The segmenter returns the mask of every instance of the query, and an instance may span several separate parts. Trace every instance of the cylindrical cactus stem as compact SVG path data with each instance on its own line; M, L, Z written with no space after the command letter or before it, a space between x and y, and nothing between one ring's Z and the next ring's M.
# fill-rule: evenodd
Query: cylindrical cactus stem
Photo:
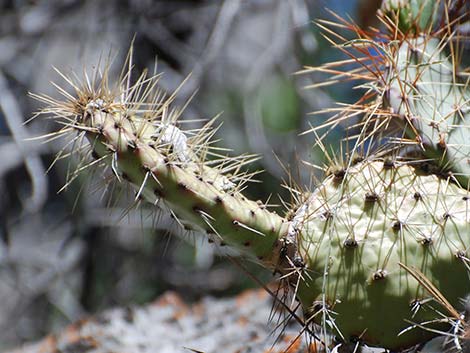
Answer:
M204 160L205 155L213 154L209 139L213 134L210 128L211 122L201 129L189 133L178 129L176 118L179 114L176 110L170 111L171 98L164 101L161 94L156 94L157 99L143 102L141 97L135 101L128 92L155 90L155 78L142 78L138 79L136 85L118 94L108 89L106 79L94 87L73 85L77 90L77 97L66 94L68 102L60 102L47 97L37 97L50 105L42 113L52 113L67 126L61 132L74 131L85 135L91 146L92 154L98 161L112 170L118 180L126 180L134 186L137 194L135 199L142 198L157 206L166 206L179 221L190 227L207 233L210 241L231 246L244 253L255 257L267 267L273 268L277 266L281 235L287 233L288 222L275 213L268 211L262 203L249 200L240 192L241 183L250 176L236 172L249 161L250 157L221 158Z
M314 317L316 322L329 324L331 328L347 341L357 338L366 342L394 350L408 347L425 341L437 333L431 329L446 331L451 320L447 322L439 313L448 314L446 310L428 290L406 268L422 273L455 307L459 307L461 299L470 292L468 249L470 224L469 202L470 198L465 190L448 181L433 175L424 175L412 166L397 162L376 160L362 162L349 168L340 181L334 174L325 180L299 209L303 221L298 226L299 252L305 262L304 273L298 287L297 295L308 315ZM417 328L406 331L413 323L422 324L430 330Z

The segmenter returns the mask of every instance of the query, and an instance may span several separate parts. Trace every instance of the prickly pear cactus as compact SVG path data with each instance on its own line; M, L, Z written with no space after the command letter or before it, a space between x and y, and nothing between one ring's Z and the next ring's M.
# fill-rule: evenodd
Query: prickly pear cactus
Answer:
M329 176L288 219L267 211L263 205L246 199L238 189L237 174L228 174L230 159L219 164L201 159L206 153L207 126L190 138L176 126L174 115L168 118L169 102L161 102L155 110L135 109L134 102L120 101L122 95L113 96L109 90L92 91L82 87L78 96L67 102L58 102L45 97L38 97L50 105L43 113L55 113L67 125L60 133L78 132L79 136L87 137L95 163L111 170L118 181L131 183L136 191L136 199L143 198L155 205L167 207L185 224L208 234L209 240L230 245L289 278L307 315L319 323L325 322L347 342L357 336L365 342L389 348L403 348L422 342L435 334L429 331L415 329L398 336L413 322L419 323L435 319L439 305L432 302L432 297L403 265L421 271L454 304L470 290L467 263L469 221L467 192L451 182L433 175L426 175L405 163L369 159Z
M470 220L468 210L470 199L466 191L451 183L434 175L424 175L410 165L386 160L362 162L351 167L340 177L333 175L326 179L299 207L297 214L303 215L298 225L299 249L306 266L297 294L307 311L320 322L323 318L337 334L348 340L355 337L368 342L395 349L411 346L433 336L433 332L415 329L398 335L412 324L436 319L436 310L442 310L439 304L430 300L431 296L406 268L417 269L435 285L450 302L456 303L470 291L470 283L467 266ZM428 327L436 329L443 325L434 323Z
M470 107L469 103L470 93L468 89L468 77L461 74L453 61L452 55L438 38L420 36L402 42L393 59L396 66L389 78L389 86L388 97L390 106L400 118L410 124L405 133L410 139L414 139L421 147L426 157L435 160L441 172L451 171L456 180L465 188L470 187L470 146L467 139L470 134L469 117Z
M114 87L110 87L107 73L82 83L66 78L75 90L75 95L63 91L64 101L42 96L34 96L48 105L41 113L54 116L65 126L57 134L79 134L72 141L88 141L89 153L95 160L77 170L93 166L110 170L118 183L130 183L136 191L136 200L144 199L156 207L168 209L182 225L206 233L210 241L228 245L259 261L287 281L303 308L306 327L314 322L333 332L344 342L359 341L395 350L409 348L451 328L458 332L464 317L458 312L460 299L470 292L468 248L470 221L467 188L469 171L467 139L467 86L456 73L455 56L450 48L451 35L439 40L432 30L436 7L424 1L397 2L389 12L399 17L392 21L386 16L380 17L391 32L378 41L372 36L343 44L366 54L364 58L353 57L353 61L363 64L364 72L354 71L343 75L338 69L344 62L331 63L318 70L350 78L368 79L367 92L359 104L343 107L338 115L320 127L334 126L363 112L365 120L352 126L361 130L356 136L355 151L363 147L368 151L363 161L356 163L351 159L329 176L307 197L283 217L268 211L264 205L247 199L240 190L250 175L239 171L252 157L220 157L217 150L211 148L212 121L198 131L186 131L178 125L181 112L173 106L174 94L166 98L157 87L159 76L142 76L129 86L131 66ZM372 142L381 141L376 151ZM394 139L391 144L384 137Z
M451 8L452 3L423 1L384 1L382 21L388 30L383 34L369 34L350 24L350 29L363 37L337 45L363 66L361 70L343 73L337 69L345 62L331 63L311 70L337 73L333 80L342 76L368 81L361 87L369 89L358 103L345 108L321 127L333 126L353 117L361 110L365 113L364 119L353 127L354 149L378 150L385 157L378 161L369 154L365 162L355 165L350 161L322 184L298 209L296 216L301 217L298 228L299 250L310 274L300 279L297 295L314 320L332 329L346 341L354 337L396 350L424 341L439 331L449 315L458 321L462 319L451 306L459 307L459 300L469 292L470 281L468 272L467 197L470 171L468 141L468 82L459 62L458 44L448 32L455 23L436 26L436 9Z
M263 262L266 266L273 267L273 261L277 261L273 248L277 246L277 240L287 227L286 221L281 217L266 210L265 205L246 199L238 190L250 176L238 171L241 166L252 160L251 156L205 160L204 157L212 153L209 140L213 134L211 130L212 121L198 131L193 131L191 135L175 126L179 112L171 107L172 96L167 99L158 89L149 96L148 90L155 87L159 76L149 77L142 75L134 86L125 88L127 78L120 81L116 88L110 89L105 78L98 82L96 87L82 86L78 83L72 83L77 90L76 98L66 94L67 102L55 101L47 97L36 97L50 105L44 112L56 114L67 126L57 134L68 134L72 131L87 139L91 148L89 153L96 160L88 165L99 164L111 170L118 181L124 181L133 185L136 191L136 200L143 198L157 207L164 207L170 211L182 226L206 233L210 242L231 246ZM132 95L141 91L147 92L144 97Z

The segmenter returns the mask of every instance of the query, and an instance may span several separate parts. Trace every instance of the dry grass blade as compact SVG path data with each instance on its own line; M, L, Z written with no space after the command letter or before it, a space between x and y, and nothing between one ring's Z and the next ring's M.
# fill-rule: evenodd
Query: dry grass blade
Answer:
M423 288L432 296L434 300L443 306L452 317L460 321L462 317L457 311L448 301L442 294L431 282L421 271L415 268L409 267L402 263L399 263L400 268L401 267L420 283Z

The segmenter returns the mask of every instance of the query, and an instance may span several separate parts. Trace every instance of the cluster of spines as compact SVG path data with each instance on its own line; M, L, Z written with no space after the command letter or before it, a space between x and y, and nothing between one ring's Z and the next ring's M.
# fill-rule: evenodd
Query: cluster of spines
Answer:
M268 211L263 203L246 199L242 193L244 185L255 173L243 172L243 166L255 160L254 156L230 157L223 155L224 151L213 145L212 138L216 130L213 126L215 119L211 120L201 128L184 131L177 126L185 122L178 119L182 111L172 108L176 92L168 97L157 87L160 75L148 76L144 73L131 85L132 57L129 55L127 67L117 84L111 88L108 77L108 64L102 75L98 71L91 79L85 75L85 80L79 81L60 74L75 91L72 95L57 85L66 101L38 95L34 96L48 106L40 113L53 117L63 125L63 129L49 136L54 138L64 135L69 136L68 148L82 156L77 169L72 173L67 185L82 171L96 165L110 169L116 180L129 182L136 191L135 200L145 199L156 206L166 207L182 226L207 233L210 241L214 241L222 245L228 243L244 253L255 257L269 267L276 267L278 259L274 250L287 226L285 220L276 214ZM57 159L68 157L70 153L65 149L59 153ZM88 159L90 154L95 159L91 163Z

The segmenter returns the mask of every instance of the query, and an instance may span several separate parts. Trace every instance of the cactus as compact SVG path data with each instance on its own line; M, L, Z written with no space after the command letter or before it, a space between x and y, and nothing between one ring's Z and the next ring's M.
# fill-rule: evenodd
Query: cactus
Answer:
M50 106L42 112L55 114L64 121L65 126L58 134L68 134L72 130L78 131L80 138L86 137L92 147L90 153L96 160L92 163L110 167L116 178L130 183L136 190L136 199L143 198L156 206L169 208L176 219L190 227L209 234L209 241L232 246L256 258L271 268L277 260L272 257L279 238L287 228L287 222L281 217L268 211L264 205L247 199L238 191L251 176L239 171L240 167L252 160L250 156L204 160L206 155L217 154L210 146L212 120L189 137L176 126L179 111L170 107L175 95L166 98L156 86L159 76L148 77L144 72L133 86L126 86L131 69L129 65L129 71L114 89L109 88L106 75L95 84L81 86L67 79L76 89L76 98L64 93L69 100L65 102L55 100L49 97L34 96Z
M65 100L33 95L47 105L41 113L59 119L64 126L57 134L79 133L73 141L88 140L89 154L96 160L80 168L77 173L89 166L98 166L111 170L116 180L131 184L136 191L136 200L143 198L156 207L169 209L183 225L207 233L210 241L228 245L255 259L287 280L304 310L307 324L316 322L330 329L346 342L356 339L366 343L395 350L408 348L425 341L453 325L458 329L462 318L454 308L470 290L468 250L470 219L468 212L467 174L466 121L467 87L457 79L454 53L443 54L452 37L447 34L439 40L433 29L438 6L425 0L408 2L391 2L380 19L392 29L381 41L372 36L345 43L341 48L351 47L365 54L365 60L353 57L358 63L373 62L364 68L372 74L366 86L369 90L356 106L343 108L339 115L320 127L333 126L357 114L358 107L367 114L358 126L362 128L355 143L354 152L362 148L368 152L361 162L351 157L301 200L283 217L267 210L264 204L246 199L241 190L251 175L239 171L252 157L223 157L211 145L213 120L198 131L186 131L178 126L181 111L173 107L174 95L167 97L157 88L159 76L142 75L130 86L131 55L128 60L128 68L115 86L110 86L107 72L83 83L64 77L75 90L75 94L63 93ZM319 70L341 74L333 62ZM347 77L364 79L365 75L356 71ZM383 137L395 139L383 145ZM372 148L378 140L380 151ZM414 324L428 329L413 328Z
M425 157L429 158L440 173L451 173L453 180L459 182L464 189L469 187L470 165L469 161L470 151L466 138L468 134L468 116L470 92L468 88L468 76L460 67L459 48L452 31L459 19L433 30L433 24L436 20L436 11L440 5L452 7L451 3L442 3L426 0L397 5L390 1L384 2L384 10L393 18L398 16L398 28L406 32L412 30L408 25L413 24L413 35L408 34L405 40L401 39L398 45L390 50L390 57L386 64L389 68L384 80L383 93L387 97L386 103L404 124L401 128L408 139L416 141Z
M410 303L416 306L429 290L422 280L409 281L415 270L437 286L445 298L455 305L469 290L467 248L468 238L464 234L468 223L466 206L469 183L467 129L468 89L464 71L460 66L458 47L451 32L459 20L447 18L446 24L437 24L437 9L451 7L450 2L412 1L384 1L380 19L390 29L384 34L368 33L342 20L342 26L350 28L362 37L337 45L363 67L363 71L341 72L337 68L345 62L333 62L319 68L307 68L337 74L333 80L343 77L366 79L368 91L354 106L344 108L322 127L336 125L362 111L366 113L364 119L353 129L361 128L355 139L355 150L362 148L370 151L378 141L382 162L372 161L370 154L365 163L354 166L351 160L320 186L301 207L303 213L310 209L310 214L304 217L305 229L300 232L300 248L305 248L301 256L314 264L306 267L326 269L299 283L315 290L297 292L305 306L310 303L311 315L326 316L329 325L347 339L354 335L364 340L381 344L394 349L404 348L432 333L420 332L421 338L404 328L403 321L435 323L437 308L410 313ZM464 228L447 225L454 211L463 217L458 221ZM447 304L450 315L459 322L461 317ZM446 283L450 269L456 283ZM402 323L388 316L402 317ZM325 315L331 307L333 313ZM402 332L399 336L388 334ZM321 293L315 298L312 293Z
M333 328L346 339L356 337L368 342L395 349L408 347L432 336L431 332L423 330L418 332L409 331L396 336L409 325L406 321L419 323L432 320L436 314L431 305L423 305L429 295L421 285L413 279L404 267L417 269L436 285L450 302L455 303L470 290L466 263L469 221L467 192L459 187L433 175L424 175L407 163L368 160L350 167L344 176L330 175L299 207L297 214L303 214L299 237L299 250L306 263L306 272L296 294L312 316L326 314Z
M394 19L397 27L402 33L412 34L428 33L431 31L439 9L439 1L427 0L385 0L382 4L382 8L390 17Z
M406 134L410 139L414 139L421 145L425 156L436 161L441 172L451 171L455 179L465 188L469 187L470 164L469 163L470 149L467 141L469 120L468 116L469 110L468 104L470 96L467 78L461 76L455 67L438 38L432 38L416 37L401 45L396 54L397 71L395 77L390 78L389 104L396 114L409 121L410 125L406 130Z

